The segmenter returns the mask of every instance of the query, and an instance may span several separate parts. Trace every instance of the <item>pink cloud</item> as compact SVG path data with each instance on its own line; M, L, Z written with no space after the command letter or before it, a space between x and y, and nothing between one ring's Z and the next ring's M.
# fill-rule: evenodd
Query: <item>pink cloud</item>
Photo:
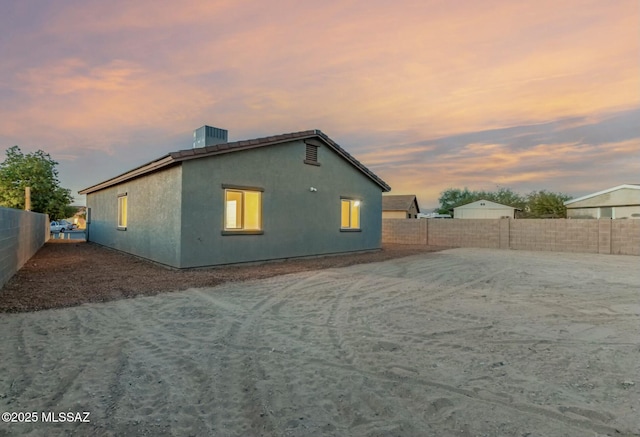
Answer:
M594 117L613 111L637 107L640 74L637 18L640 8L636 0L605 2L590 0L519 2L497 0L458 2L411 0L396 2L329 1L314 3L279 0L267 2L231 1L202 2L130 1L105 2L90 0L74 4L61 1L48 10L23 8L20 16L26 24L36 15L39 26L11 29L15 36L0 67L0 94L7 103L0 111L0 131L7 141L40 143L69 155L73 148L95 147L114 152L135 141L153 149L158 138L174 137L208 122L229 129L233 139L319 127L350 150L350 140L367 137L367 144L358 144L362 161L388 174L395 192L401 187L432 193L431 182L456 175L458 184L477 166L496 172L529 161L544 164L545 152L571 162L587 150L560 139L516 153L500 142L464 144L433 162L423 157L431 149L414 146L417 142L469 132L546 122L579 116ZM526 170L519 178L555 178L553 173ZM630 154L629 145L613 147L604 153ZM152 136L139 137L140 130L157 131Z

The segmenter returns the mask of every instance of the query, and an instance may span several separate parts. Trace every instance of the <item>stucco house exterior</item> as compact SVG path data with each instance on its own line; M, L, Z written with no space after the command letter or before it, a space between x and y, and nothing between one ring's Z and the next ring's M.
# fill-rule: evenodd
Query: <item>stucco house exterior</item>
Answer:
M187 268L377 249L381 247L382 192L391 190L386 183L318 129L227 143L226 135L215 144L174 152L120 175L79 191L87 196L88 218L88 240L106 246L177 268Z
M625 184L594 193L564 202L567 209L567 218L621 219L627 219L640 218L640 184Z
M484 219L507 218L515 218L515 211L520 209L513 207L486 200L479 200L454 208L454 214L453 218L458 219Z
M417 199L415 195L383 195L382 200L382 219L391 218L417 218L420 211Z

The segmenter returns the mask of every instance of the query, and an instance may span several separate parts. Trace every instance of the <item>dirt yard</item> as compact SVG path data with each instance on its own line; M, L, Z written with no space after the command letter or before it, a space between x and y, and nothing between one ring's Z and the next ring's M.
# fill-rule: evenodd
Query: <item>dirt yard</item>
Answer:
M75 240L56 240L52 239L33 257L23 267L0 291L0 312L24 312L73 306L91 302L102 302L144 295L153 295L163 292L185 290L189 288L217 286L222 283L266 278L280 275L305 271L348 266L358 264L375 262L445 249L441 247L418 245L385 245L383 250L363 253L278 261L251 265L238 265L204 269L176 270L152 263L121 252Z
M0 435L293 436L636 436L640 434L640 274L637 257L474 249L453 249L343 268L329 268L202 288L22 314L0 314L0 412L90 412L89 423L0 423ZM142 282L154 282L150 273Z

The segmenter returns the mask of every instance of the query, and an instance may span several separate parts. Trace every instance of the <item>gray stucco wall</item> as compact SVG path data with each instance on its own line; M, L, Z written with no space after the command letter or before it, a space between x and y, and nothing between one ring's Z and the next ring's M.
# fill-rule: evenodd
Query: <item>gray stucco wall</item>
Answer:
M120 250L164 264L172 266L180 266L180 246L182 171L180 165L136 179L130 180L118 185L87 195L87 205L91 210L91 222L88 226L88 240L106 246ZM117 228L117 216L118 194L127 193L128 212L127 229L122 231Z
M380 187L328 147L322 146L318 151L319 166L304 164L306 143L298 141L183 162L183 187L182 246L181 267L192 267L376 249L381 247L382 199ZM263 235L222 235L224 207L222 184L263 187ZM340 232L340 199L341 195L362 199L361 216L361 232ZM310 187L316 187L318 192L311 192Z
M0 288L35 254L49 238L49 224L48 215L26 211L0 207Z

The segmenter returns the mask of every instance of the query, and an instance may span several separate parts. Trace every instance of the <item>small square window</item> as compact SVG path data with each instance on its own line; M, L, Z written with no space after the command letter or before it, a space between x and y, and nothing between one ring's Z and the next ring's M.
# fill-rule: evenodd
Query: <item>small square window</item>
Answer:
M258 191L238 189L231 189L225 189L224 231L262 231L262 192Z

